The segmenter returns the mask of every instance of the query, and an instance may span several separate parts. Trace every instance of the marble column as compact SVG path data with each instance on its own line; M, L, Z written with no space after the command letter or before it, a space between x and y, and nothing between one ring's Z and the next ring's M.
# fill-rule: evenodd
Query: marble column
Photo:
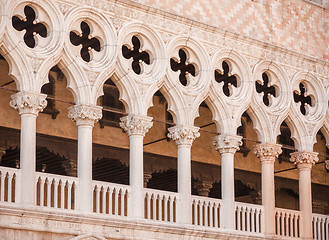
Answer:
M233 230L235 227L235 198L234 175L234 156L236 152L242 144L242 137L235 135L219 135L214 138L215 149L220 152L221 156L221 181L222 199L224 203L223 212L224 215L223 220L223 224L224 228Z
M261 174L262 182L262 204L264 207L265 234L270 235L275 235L275 195L274 172L274 167L275 159L282 153L281 146L282 145L266 143L264 144L259 144L254 146L254 154L260 159L261 163L262 170Z
M311 180L311 171L312 167L318 160L318 153L314 152L308 152L298 152L290 153L291 157L290 161L296 164L298 169L299 177L299 200L300 210L302 213L302 223L300 228L301 230L301 235L302 239L306 239L309 240L313 238L312 229L312 203Z
M47 103L46 99L47 95L43 94L24 92L19 92L19 93L12 95L11 98L10 106L19 111L18 112L21 117L21 124L20 147L20 167L21 177L20 186L21 191L20 193L21 205L34 205L36 201L35 171L36 165L36 120L38 113L42 111L46 107Z
M120 125L125 131L128 134L130 142L129 159L130 163L129 163L131 194L131 207L130 205L131 212L131 217L134 219L140 219L144 217L144 197L143 193L144 181L143 155L143 139L145 135L148 131L153 125L151 117L138 115L129 115L124 117L120 118Z
M192 224L192 213L191 190L191 147L193 142L196 138L200 136L199 129L198 127L183 125L178 125L168 129L168 137L175 141L178 149L177 164L178 162L178 189L179 197L177 213L177 222L181 224Z
M93 198L92 175L92 132L94 125L102 116L102 107L97 106L81 105L76 105L69 108L68 115L73 121L75 121L78 128L78 154L77 167L79 182L78 207L81 212L89 213L93 211Z

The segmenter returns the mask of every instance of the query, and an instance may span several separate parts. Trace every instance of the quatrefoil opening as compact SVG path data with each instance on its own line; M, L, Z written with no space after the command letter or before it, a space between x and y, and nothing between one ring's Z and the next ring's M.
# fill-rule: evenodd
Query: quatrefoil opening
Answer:
M306 84L305 84L301 82L299 85L299 91L297 90L294 91L293 94L294 99L295 103L300 103L300 111L305 117L308 113L308 107L314 107L314 96L312 95L307 95L306 93L307 91Z
M133 36L131 40L133 47L129 48L131 47L124 45L122 47L122 54L124 58L129 59L133 58L132 63L132 68L135 73L139 75L143 73L143 63L149 65L151 64L150 56L149 52L142 50L142 46L141 42L137 36Z
M262 75L262 81L258 80L255 83L256 90L259 94L263 93L263 103L268 107L272 105L271 96L272 95L273 97L277 97L277 94L276 87L271 85L270 82L270 80L268 75L265 71Z
M47 28L45 24L41 22L38 22L37 16L35 11L31 6L25 5L24 10L25 17L22 18L16 15L12 17L12 25L16 31L21 31L25 30L25 33L23 38L25 43L28 47L33 48L37 45L37 35L38 35L43 38L46 38L48 34Z
M170 61L171 69L176 72L178 71L180 72L179 76L179 80L182 85L184 86L188 86L189 84L189 75L192 75L194 78L196 75L196 68L194 63L190 63L188 60L187 53L182 49L178 50L179 60L175 59L177 58L171 58Z
M222 64L222 69L224 70L218 69L217 68L214 72L214 75L216 82L220 83L223 82L223 91L226 96L229 97L233 94L233 90L232 86L234 86L236 89L238 86L237 76L232 75L231 70L229 64L225 61L223 61Z
M70 32L70 40L73 45L76 46L82 45L80 52L80 55L82 59L86 62L90 62L92 59L92 50L99 52L101 51L101 44L99 39L91 35L91 30L87 22L83 21L82 21L80 25L81 29L81 33L78 34L77 32L73 31Z

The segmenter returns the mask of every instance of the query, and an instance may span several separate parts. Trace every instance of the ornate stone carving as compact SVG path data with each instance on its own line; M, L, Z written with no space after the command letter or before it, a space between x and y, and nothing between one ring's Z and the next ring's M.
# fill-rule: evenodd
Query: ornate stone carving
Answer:
M297 165L298 168L304 167L308 167L310 168L319 160L318 157L318 153L314 152L309 152L303 151L305 152L295 152L290 154L291 156L291 157L290 161Z
M102 107L96 106L80 105L76 105L71 107L70 107L68 111L68 117L75 121L77 126L86 125L91 126L93 127L95 122L96 122L102 118Z
M124 131L129 135L127 136L136 135L140 135L144 136L153 125L152 118L147 116L133 115L130 115L120 118L120 127L124 129Z
M325 167L327 171L328 173L329 171L329 160L325 160Z
M281 145L277 144L266 143L264 144L259 144L254 146L253 149L254 154L259 158L261 162L275 162L275 158L277 158L282 152Z
M167 136L175 141L176 141L176 145L189 145L191 146L194 140L200 136L199 129L198 127L192 126L182 125L178 125L180 126L176 126L169 128L168 127L169 134L168 132Z
M210 183L198 181L193 184L193 186L196 190L198 195L201 196L208 197L210 190L212 187L213 186L212 183Z
M66 159L61 163L63 164L61 164L65 171L68 176L76 177L77 175L77 161L72 159Z
M47 102L46 99L47 95L43 94L24 92L20 92L13 95L11 95L12 100L10 102L10 106L17 110L19 110L18 111L20 115L25 114L32 114L36 116L37 116L39 112L44 110L43 109L47 106Z
M215 150L220 152L221 154L224 153L231 153L235 154L235 152L241 148L238 147L242 145L242 137L237 135L218 135L216 136L215 137L213 143L215 147Z
M146 188L149 181L152 177L152 173L150 172L144 172L144 188Z

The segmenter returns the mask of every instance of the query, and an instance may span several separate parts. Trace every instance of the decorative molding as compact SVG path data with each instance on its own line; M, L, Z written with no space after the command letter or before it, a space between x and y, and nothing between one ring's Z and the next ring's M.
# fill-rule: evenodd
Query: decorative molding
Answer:
M47 105L46 94L42 94L26 92L20 92L13 95L11 95L12 100L10 102L10 106L17 110L19 110L18 111L20 115L27 114L31 114L37 116L38 116L38 113L43 111L43 110Z
M297 165L298 168L302 168L307 167L305 168L310 168L319 160L318 157L318 153L314 152L309 152L303 151L305 152L295 152L290 154L291 156L291 157L290 161Z
M145 135L148 131L153 125L152 118L147 116L135 115L130 115L120 118L120 127L129 135L127 136L136 135L141 135L144 137Z
M77 126L81 126L85 125L93 127L95 122L96 122L102 118L102 107L96 106L80 105L77 105L69 107L68 112L68 117L75 121Z
M183 145L187 145L192 146L193 141L200 136L199 129L198 127L192 126L182 125L178 125L180 126L176 126L168 128L169 134L168 132L167 136L175 141L177 146Z
M242 146L242 136L235 135L218 135L214 137L214 139L213 143L215 147L215 150L220 152L221 154L224 153L231 153L233 154L240 149L239 146Z
M264 143L266 144L258 144L253 147L253 151L255 155L259 158L260 158L261 163L266 162L270 162L274 163L276 158L282 153L282 148L281 150L282 145L269 143Z

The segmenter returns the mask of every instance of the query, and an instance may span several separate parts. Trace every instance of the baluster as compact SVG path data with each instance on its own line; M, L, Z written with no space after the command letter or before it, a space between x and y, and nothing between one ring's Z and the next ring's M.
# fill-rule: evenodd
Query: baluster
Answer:
M71 198L72 188L72 182L68 182L68 190L67 205L67 209L70 210L71 210L72 206L71 208L72 198L71 200L72 196Z
M151 219L156 220L156 198L155 194L152 194L152 206L153 218Z
M290 213L286 213L285 216L285 230L286 236L289 236L289 223Z
M58 179L54 179L54 208L58 208L58 187L59 181Z
M203 207L203 202L199 201L199 212L200 224L202 227L204 223L203 210L204 210Z
M208 205L205 201L204 204L204 226L208 226Z
M324 239L329 239L329 218L327 217L325 221L325 234L326 238Z
M40 178L40 206L44 206L44 191L45 185L44 187L45 181L45 179L41 177Z
M279 221L280 223L279 219L280 221L279 213L277 210L275 216L276 217L275 222L276 220L276 234L279 235L280 235L280 226Z
M289 234L290 232L289 236L292 237L293 237L293 218L294 214L290 214L289 221Z
M106 190L104 186L102 188L102 213L105 214L106 212Z
M151 219L151 197L152 197L148 192L146 195L147 203L146 201L147 213L147 219Z
M95 201L96 213L99 213L100 211L100 187L97 185L95 185Z
M246 231L250 231L250 207L246 207Z
M47 186L47 197L46 204L47 202L47 207L50 207L51 205L51 188L52 182L48 177L47 180L47 184L46 182Z
M280 227L282 235L283 236L285 236L284 225L284 223L285 213L281 212L281 220Z
M169 201L170 205L170 213L169 211L170 215L169 217L170 217L169 221L172 222L174 221L174 206L173 208L174 204L175 198L170 197L170 203Z
M219 217L218 214L218 210L221 208L218 206L219 205L215 203L214 206L214 221L215 219L214 223L214 227L218 228L219 227L220 227Z
M60 195L61 209L64 209L65 205L64 207L65 203L65 191L66 181L65 183L62 179L60 185L60 187L61 197Z
M323 218L321 218L321 231L320 229L321 233L321 237L323 237L320 239L325 239L325 235L324 232L325 224L324 226L325 219Z
M163 199L164 203L164 221L168 221L168 197L165 195Z
M315 223L316 224L316 228L314 228L315 233L316 231L317 238L315 239L321 239L320 226L321 219L318 217L316 217L315 220L316 220Z
M12 183L13 173L8 173L8 202L12 202Z
M251 232L256 232L255 227L255 217L256 209L253 209L253 207L250 211L251 219L251 223L250 221L251 230L250 228Z
M113 191L110 187L108 190L109 201L108 205L109 203L108 207L109 205L108 210L109 208L109 215L113 215Z
M114 213L117 217L118 213L118 205L119 195L119 191L116 189L114 189Z
M158 196L158 202L159 208L158 206L159 212L159 220L162 221L162 212L163 214L162 209L162 196Z
M299 217L296 213L295 215L294 220L294 233L295 233L294 237L299 237L298 225L299 223Z
M3 173L5 172L1 172L1 191L0 200L2 201L6 200L4 199L5 193L5 182L6 174Z
M240 207L238 206L236 206L236 230L240 231L241 229L242 231L241 226L241 221L240 217L241 217L240 211Z
M193 200L192 202L193 216L193 221L191 221L195 224L193 225L197 225L197 213L196 200Z
M214 227L213 218L213 213L215 206L214 204L209 203L209 225L210 227Z
M246 208L242 206L241 208L242 214L242 231L246 231Z
M257 209L255 209L256 219L256 231L257 233L261 232L260 227L260 222L263 226L265 224L261 223L261 210Z
M121 216L124 216L124 206L125 208L124 204L125 194L125 190L123 189L121 189L120 201L122 202L120 202L121 208L121 212L120 210Z

